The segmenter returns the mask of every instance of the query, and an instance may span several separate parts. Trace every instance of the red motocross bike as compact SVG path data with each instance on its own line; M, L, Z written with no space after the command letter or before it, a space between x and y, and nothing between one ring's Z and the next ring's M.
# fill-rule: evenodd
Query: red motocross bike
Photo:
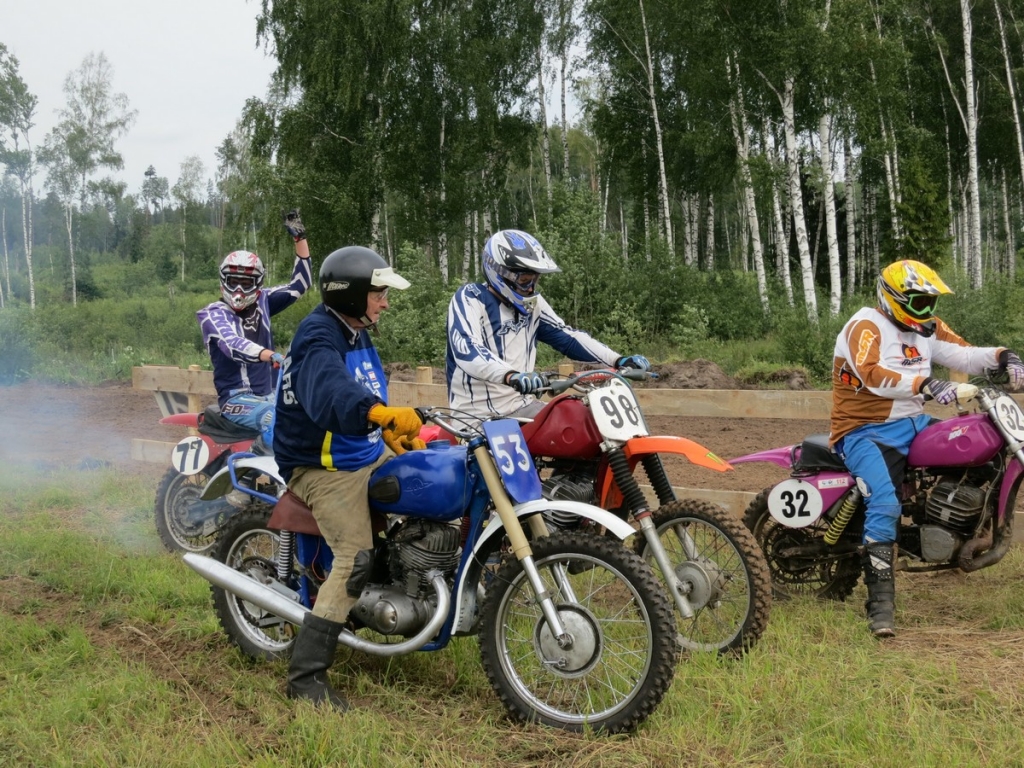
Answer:
M238 500L222 498L203 502L201 496L207 484L225 464L228 455L249 451L260 432L239 425L222 416L217 406L209 406L201 413L180 413L161 418L160 423L188 427L198 431L198 435L190 435L177 443L171 453L171 464L158 485L154 509L156 529L167 551L208 553L216 543L218 531L230 517L253 501L249 496L240 493Z
M677 498L660 457L669 453L716 472L730 471L733 467L699 444L683 437L650 435L636 398L627 379L646 379L650 374L632 369L583 371L551 382L550 391L556 395L531 422L522 426L528 449L541 473L544 498L595 504L637 524L642 535L635 537L635 550L661 573L677 610L679 641L685 649L724 652L750 648L762 634L769 618L772 596L768 569L761 549L739 518L711 502ZM548 524L552 530L575 528L589 523L571 515L549 513ZM649 502L634 472L641 466L657 500L656 508Z

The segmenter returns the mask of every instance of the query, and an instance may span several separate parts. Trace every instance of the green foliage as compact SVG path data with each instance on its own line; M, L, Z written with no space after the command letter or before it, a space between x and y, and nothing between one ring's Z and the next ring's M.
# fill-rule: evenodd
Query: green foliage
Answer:
M412 364L443 364L446 347L446 325L448 305L457 285L446 286L442 281L440 273L425 253L407 244L400 249L396 259L395 270L410 281L411 287L404 291L392 290L389 294L390 307L379 322L380 336L375 340L384 362L404 362Z
M816 325L808 324L806 311L802 306L779 312L775 320L775 337L778 344L781 360L805 368L817 383L823 386L830 386L836 338L849 316L858 309L857 305L835 318L830 318L826 310L820 310Z

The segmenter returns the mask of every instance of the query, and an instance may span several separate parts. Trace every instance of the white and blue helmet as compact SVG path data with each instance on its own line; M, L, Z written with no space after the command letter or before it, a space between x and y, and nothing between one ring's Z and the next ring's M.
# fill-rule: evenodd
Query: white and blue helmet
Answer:
M482 267L490 287L517 310L525 315L531 313L539 295L536 289L537 279L540 274L552 273L561 271L536 238L525 232L517 230L502 230L491 236L485 244L482 256Z

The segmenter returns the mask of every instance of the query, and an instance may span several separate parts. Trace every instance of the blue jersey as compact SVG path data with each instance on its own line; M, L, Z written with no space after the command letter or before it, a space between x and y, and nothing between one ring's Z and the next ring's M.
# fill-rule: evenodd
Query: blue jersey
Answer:
M384 445L380 428L368 423L368 412L375 404L388 402L387 388L383 366L366 330L355 331L321 303L300 323L285 361L281 388L278 394L273 448L276 461L286 482L295 468L302 466L348 471L359 469L376 461L383 454Z
M235 394L249 393L260 396L271 394L275 386L271 363L258 361L263 348L273 348L270 318L295 303L310 286L311 272L309 259L296 258L291 281L287 284L260 290L255 302L240 312L235 311L220 299L197 312L204 345L211 357L215 384L220 407Z
M534 401L534 396L520 394L502 382L510 371L528 372L535 370L537 341L543 341L573 361L613 365L620 355L584 332L568 327L541 295L532 312L526 316L506 304L483 284L467 284L456 291L450 303L447 324L446 373L450 406L482 418L507 415Z

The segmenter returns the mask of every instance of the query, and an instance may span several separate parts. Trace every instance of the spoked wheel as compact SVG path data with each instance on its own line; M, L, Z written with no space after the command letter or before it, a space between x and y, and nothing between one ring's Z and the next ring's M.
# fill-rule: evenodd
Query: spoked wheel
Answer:
M671 684L678 655L672 609L656 576L647 565L619 542L581 533L559 532L531 543L535 564L570 641L559 643L545 618L521 563L513 557L505 561L488 587L482 611L480 638L483 665L492 686L513 718L578 731L588 728L608 733L633 729L651 714Z
M289 656L298 629L280 618L251 603L216 586L211 586L215 613L230 640L246 654L254 658L272 659ZM277 563L280 540L279 533L266 527L271 512L268 504L246 510L230 521L223 531L214 556L217 560L263 583L276 579Z
M157 531L164 546L171 552L192 552L203 554L210 552L216 543L217 531L204 535L204 523L190 520L189 511L195 504L222 504L226 511L234 509L221 500L208 502L201 501L200 496L210 477L203 472L191 475L184 475L170 467L162 478L157 490L155 502L155 522Z
M776 522L769 512L767 501L772 487L763 490L748 507L743 518L744 525L751 531L764 553L776 597L782 599L803 595L843 601L851 594L860 576L859 558L851 554L830 555L823 539L828 525L822 520L803 528L789 528Z
M687 650L725 652L746 650L754 645L768 623L772 600L770 577L763 556L754 538L735 517L717 505L702 501L685 499L666 503L653 514L655 529L682 589L694 611L694 617L687 619L676 611L680 645ZM658 568L649 542L642 536L636 536L637 552L654 568Z

